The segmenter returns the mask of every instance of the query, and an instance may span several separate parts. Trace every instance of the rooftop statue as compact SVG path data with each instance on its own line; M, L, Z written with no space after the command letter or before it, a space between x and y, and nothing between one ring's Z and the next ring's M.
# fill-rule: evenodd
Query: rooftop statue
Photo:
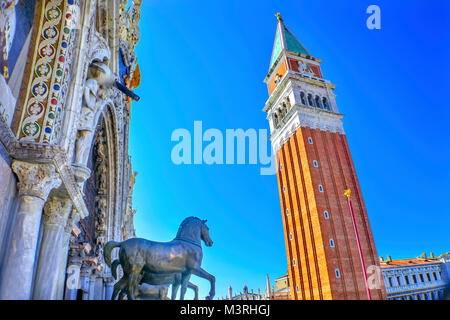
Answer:
M209 229L206 224L207 220L202 220L195 217L190 217L182 221L175 239L169 242L162 243L139 238L134 238L121 242L109 241L104 248L104 256L106 264L111 267L114 276L119 263L121 265L124 273L122 278L115 284L112 299L116 299L121 294L126 294L129 300L134 300L139 293L140 289L145 291L146 285L172 285L172 292L171 299L175 300L180 286L180 300L184 299L185 292L189 286L195 290L195 286L188 282L192 274L210 281L211 286L207 300L213 299L215 292L215 277L201 268L203 253L201 244L202 240L210 248L213 244L209 234ZM111 262L112 249L119 247L119 259Z

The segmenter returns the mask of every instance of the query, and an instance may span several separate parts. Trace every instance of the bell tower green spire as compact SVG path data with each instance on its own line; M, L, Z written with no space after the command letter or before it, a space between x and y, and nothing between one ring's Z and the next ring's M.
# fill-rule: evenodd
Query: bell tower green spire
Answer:
M280 13L277 13L276 16L278 20L276 34L272 54L269 70L274 65L278 58L281 54L283 50L290 51L302 55L308 56L312 56L311 54L295 36L287 27L284 22Z

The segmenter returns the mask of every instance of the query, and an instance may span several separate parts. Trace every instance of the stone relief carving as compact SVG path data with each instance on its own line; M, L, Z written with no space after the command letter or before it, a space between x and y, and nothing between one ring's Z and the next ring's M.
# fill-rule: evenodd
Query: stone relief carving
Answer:
M63 198L55 196L51 196L45 205L44 209L43 218L45 224L49 224L63 226L63 227L67 224L68 217L71 211L72 203L70 198Z

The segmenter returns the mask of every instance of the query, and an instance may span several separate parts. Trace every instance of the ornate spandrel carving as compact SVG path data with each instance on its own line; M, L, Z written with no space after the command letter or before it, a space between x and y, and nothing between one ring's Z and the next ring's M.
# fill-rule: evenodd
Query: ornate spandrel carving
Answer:
M142 0L133 0L133 4L129 10L127 10L127 0L121 0L119 13L120 33L120 39L128 44L130 51L134 51L135 46L139 42L140 38L140 32L139 23L141 16L141 10Z
M105 194L107 189L108 166L107 159L107 154L106 139L104 129L101 129L98 135L98 137L95 143L94 148L96 152L94 168L95 168L95 177L96 185L99 194Z
M96 242L97 246L101 246L104 245L106 233L106 221L107 203L106 198L103 196L98 196L96 199L97 204L96 209Z
M19 195L29 195L38 197L46 201L51 190L60 186L62 182L53 164L41 164L31 163L15 160L12 162L12 168L19 180L17 184Z
M92 39L92 43L90 47L89 54L88 54L90 61L107 61L111 59L111 52L109 46L107 42L99 32L95 32Z

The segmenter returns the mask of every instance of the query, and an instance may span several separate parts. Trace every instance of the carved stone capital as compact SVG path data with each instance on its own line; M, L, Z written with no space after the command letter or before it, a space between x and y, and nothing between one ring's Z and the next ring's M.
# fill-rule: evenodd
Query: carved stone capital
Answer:
M72 208L72 202L70 198L63 198L55 196L51 196L45 205L44 209L43 220L44 224L48 225L52 225L65 226L67 222L67 220Z
M15 160L12 162L12 168L19 180L17 184L19 195L34 196L46 201L51 190L60 186L62 182L53 164L45 164L31 163Z

